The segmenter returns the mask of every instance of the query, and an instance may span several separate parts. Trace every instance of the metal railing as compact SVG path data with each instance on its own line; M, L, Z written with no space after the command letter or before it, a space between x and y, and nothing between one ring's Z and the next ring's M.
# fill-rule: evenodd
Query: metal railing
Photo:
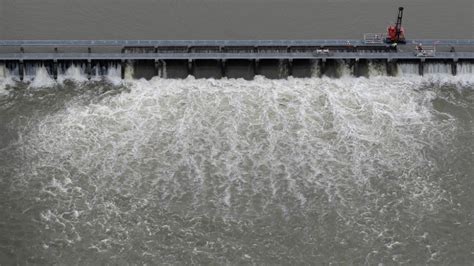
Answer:
M315 39L313 40L0 40L0 46L50 46L54 47L63 46L84 46L88 47L99 46L117 46L121 47L132 46L157 46L161 47L172 46L307 46L352 45L360 45L365 44L365 40L345 39L333 39L321 40ZM428 45L461 45L474 46L474 39L441 39L437 40L431 39L412 39L407 41L407 44L413 44L422 43ZM375 40L383 39L383 34L379 34L381 38L372 38Z
M368 33L364 34L364 43L367 44L382 44L384 43L385 35L382 33Z
M418 57L434 57L436 54L436 47L434 46L421 46L423 47L418 46L415 51L415 55Z
M307 53L0 53L0 60L33 60L105 60L151 60L170 59L185 60L214 59L218 60L223 59L322 59L326 58L333 59L385 59L389 60L396 59L418 59L417 53L409 52L386 53L350 52L330 52L329 54ZM467 59L471 60L474 59L474 52L438 52L433 55L433 59Z

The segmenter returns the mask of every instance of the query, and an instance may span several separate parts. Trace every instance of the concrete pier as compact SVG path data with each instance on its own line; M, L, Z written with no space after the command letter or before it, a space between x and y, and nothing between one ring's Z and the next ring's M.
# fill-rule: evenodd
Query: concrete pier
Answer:
M19 67L18 69L19 73L18 73L20 81L23 81L24 79L25 71L25 67L24 62L25 61L21 60L19 62Z
M421 59L418 64L419 74L419 75L423 76L424 74L424 66L425 60L423 59Z
M451 63L451 74L454 75L452 76L457 75L457 60L453 60Z
M87 77L90 81L92 73L90 72L92 71L91 60L87 60L86 68L85 72L87 76Z

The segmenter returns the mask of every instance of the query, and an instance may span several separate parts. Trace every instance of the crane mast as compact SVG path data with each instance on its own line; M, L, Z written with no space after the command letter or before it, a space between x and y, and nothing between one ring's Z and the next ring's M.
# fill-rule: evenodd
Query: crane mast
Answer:
M397 40L400 40L400 34L402 33L402 29L401 27L402 23L403 13L404 8L403 7L399 7L399 9L397 19L396 26Z

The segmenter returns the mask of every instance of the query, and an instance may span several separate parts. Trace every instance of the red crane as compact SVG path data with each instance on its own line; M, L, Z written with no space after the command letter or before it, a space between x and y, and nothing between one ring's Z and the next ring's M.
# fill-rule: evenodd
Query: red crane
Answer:
M390 25L387 29L387 35L386 42L389 43L400 43L404 44L406 43L405 36L405 32L403 27L401 26L402 24L403 11L404 9L403 7L399 7L398 15L397 17L397 21L395 25Z

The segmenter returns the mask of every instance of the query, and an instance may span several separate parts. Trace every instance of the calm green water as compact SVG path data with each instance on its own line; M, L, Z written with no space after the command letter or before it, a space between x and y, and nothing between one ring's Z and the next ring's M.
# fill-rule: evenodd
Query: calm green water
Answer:
M234 80L176 80L128 81L115 86L102 81L82 83L65 82L41 88L17 84L3 89L0 99L0 264L5 264L206 264L399 264L446 264L467 265L474 261L474 163L474 84L471 76L457 77L433 76L429 77L394 77L268 80L258 76L254 81Z

